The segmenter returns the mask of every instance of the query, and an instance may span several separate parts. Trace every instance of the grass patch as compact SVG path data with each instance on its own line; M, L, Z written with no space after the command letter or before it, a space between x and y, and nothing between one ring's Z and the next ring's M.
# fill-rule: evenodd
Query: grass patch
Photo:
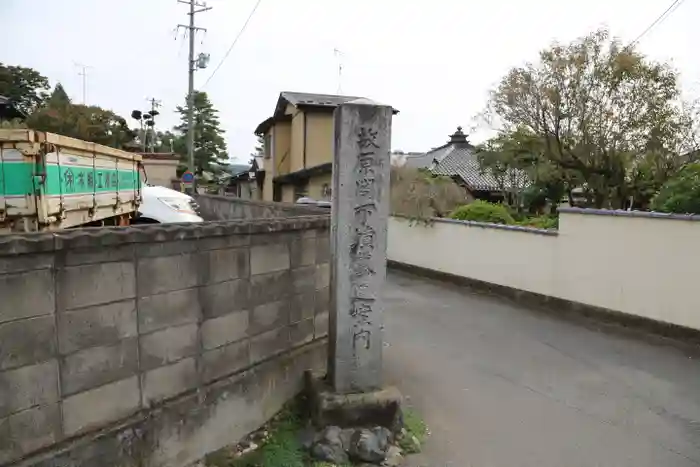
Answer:
M207 456L205 460L207 467L307 467L310 463L307 455L303 450L298 438L298 433L303 427L303 422L297 406L290 404L281 411L269 425L270 438L255 451L236 458L230 451L222 450Z
M414 454L420 452L422 444L426 441L428 430L425 423L415 410L411 409L405 409L403 412L404 429L406 430L406 434L398 441L399 447L407 454Z
M311 459L309 453L305 451L301 445L299 434L305 427L305 420L301 413L298 403L290 403L270 422L267 428L270 437L254 451L242 456L236 456L232 448L225 448L206 456L204 464L208 467L351 467L352 464L338 465ZM420 447L426 439L428 432L426 425L421 418L414 410L406 409L403 413L404 427L407 433L398 443L404 452L408 454L420 452ZM413 442L414 437L419 443Z

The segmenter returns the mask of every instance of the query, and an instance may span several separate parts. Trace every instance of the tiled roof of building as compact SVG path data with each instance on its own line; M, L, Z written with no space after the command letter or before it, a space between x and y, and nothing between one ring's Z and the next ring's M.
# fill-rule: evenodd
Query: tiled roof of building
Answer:
M498 191L502 188L492 174L487 171L483 171L480 165L475 148L468 141L459 126L457 132L451 136L451 142L426 154L431 155L434 162L429 171L435 175L447 176L460 178L471 191ZM517 173L518 186L522 186L526 177L524 173ZM505 188L509 187L510 183L506 181Z
M319 106L336 107L341 104L354 100L361 99L360 97L352 96L335 95L293 92L282 92L279 97L286 99L291 104L296 106L301 105L310 105Z

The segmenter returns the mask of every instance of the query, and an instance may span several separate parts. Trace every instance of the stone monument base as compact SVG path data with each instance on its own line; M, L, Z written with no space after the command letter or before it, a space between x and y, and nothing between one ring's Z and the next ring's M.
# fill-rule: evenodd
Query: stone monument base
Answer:
M344 394L335 393L324 378L315 377L309 370L305 374L305 391L311 420L317 428L336 426L343 428L356 427L385 427L395 433L399 432L403 426L402 409L401 411L403 397L396 387L388 387L368 392Z

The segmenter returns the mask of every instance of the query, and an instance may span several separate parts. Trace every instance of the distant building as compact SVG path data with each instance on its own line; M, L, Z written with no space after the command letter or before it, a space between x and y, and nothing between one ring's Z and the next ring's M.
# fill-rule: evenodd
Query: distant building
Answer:
M254 133L264 138L263 170L265 171L262 200L293 202L302 197L309 197L316 200L331 200L334 122L332 113L341 104L361 98L352 96L347 96L290 92L281 92L272 116L260 123Z
M9 98L0 95L0 120L12 120L17 119L24 120L28 117L14 105Z
M493 175L487 171L482 170L475 147L469 143L467 137L462 131L462 127L458 127L456 132L449 136L449 142L418 157L406 159L406 166L416 168L425 168L435 175L440 176L447 176L466 189L471 198L493 201L503 199L504 195L503 190L504 186L500 185ZM518 173L516 178L519 185L525 186L524 173Z
M165 153L160 153L138 152L142 157L142 161L147 177L147 183L151 185L160 186L171 188L180 184L177 175L177 168L179 164L179 155L171 152Z
M390 157L391 165L397 167L401 167L406 165L407 160L422 156L424 155L424 153L418 152L405 152L400 150L396 150L391 152Z
M265 171L263 167L263 156L255 156L252 162L252 164L231 177L225 189L226 193L243 199L258 200L262 200L262 194L265 177Z

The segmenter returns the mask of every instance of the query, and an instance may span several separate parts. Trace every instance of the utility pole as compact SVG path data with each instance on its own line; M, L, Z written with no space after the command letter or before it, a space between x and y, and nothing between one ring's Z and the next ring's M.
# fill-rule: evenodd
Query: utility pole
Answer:
M78 71L78 75L82 77L82 101L83 105L86 105L87 85L87 69L92 67L87 65L81 64L74 62L74 66L81 68L82 71Z
M338 60L338 81L337 94L340 95L342 94L342 78L343 64L342 60L343 58L343 54L339 49L335 48L334 49L334 54Z
M157 107L158 108L162 106L162 101L154 98L147 98L149 99L145 99L151 104L151 115L153 111L157 111Z
M201 55L199 60L195 60L195 35L197 31L206 31L206 28L195 27L195 14L210 10L212 7L207 7L205 3L199 3L195 0L176 0L180 3L189 5L189 25L178 25L178 29L182 27L186 29L189 35L188 74L188 88L187 103L188 109L187 118L188 122L187 140L188 162L188 168L190 172L195 173L194 152L194 72L199 68L204 68L206 65L206 60ZM196 188L194 182L193 187L193 192Z
M155 151L156 134L155 125L155 117L160 114L157 109L162 106L161 101L153 97L151 98L147 98L146 101L150 103L150 110L147 115L150 115L149 121L147 121L147 133L150 133L149 144L149 148L151 153Z

